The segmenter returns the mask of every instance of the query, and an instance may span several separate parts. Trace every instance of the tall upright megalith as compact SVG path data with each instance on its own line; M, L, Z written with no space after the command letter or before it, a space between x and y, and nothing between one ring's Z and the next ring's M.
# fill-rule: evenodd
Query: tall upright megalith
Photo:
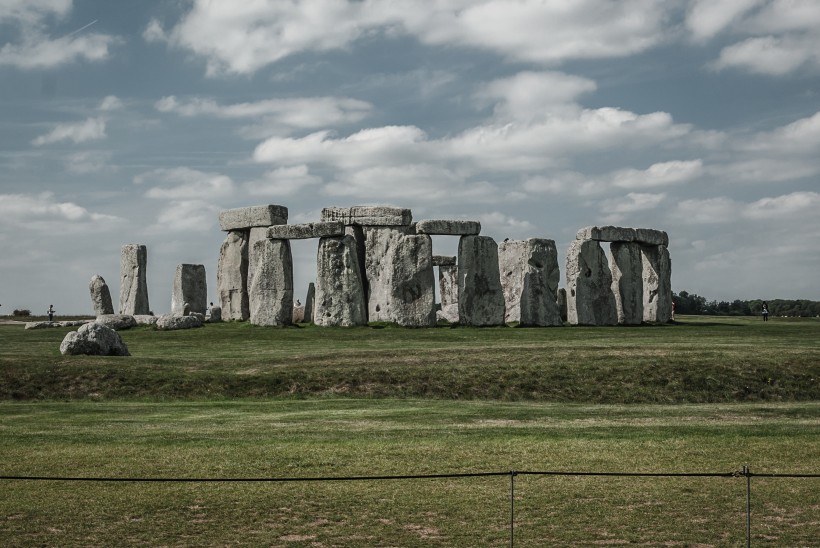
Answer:
M643 317L644 321L655 323L665 323L671 320L672 297L671 284L671 260L667 247L663 245L641 245L643 272L642 276L643 288Z
M352 326L367 324L366 308L361 275L354 236L343 236L324 237L319 240L317 255L317 278L315 287L314 324L321 326Z
M146 274L147 270L147 250L145 245L137 244L124 244L121 249L120 274L121 278L120 291L119 313L131 315L148 315L150 310L149 305Z
M442 319L452 323L458 323L459 319L458 312L458 299L459 295L458 284L458 275L457 258L454 256L433 256L433 265L438 267L438 278L440 298L440 309L437 313L437 319Z
M246 320L250 317L250 313L247 286L248 258L248 231L232 230L227 233L221 248L218 262L217 279L218 294L224 320Z
M557 258L557 250L553 240L541 238L532 238L525 240L508 240L500 243L498 249L500 277L505 299L505 322L518 322L523 326L561 326L562 322L556 299L560 273Z
M95 315L97 316L110 314L114 314L114 310L109 288L102 276L98 275L94 275L91 279L89 286L90 294Z
M474 326L498 326L504 324L505 310L505 302L500 280L498 260L498 246L491 237L470 235L460 237L458 252L459 319L460 324Z
M612 261L611 267L612 279L612 291L615 297L618 323L624 325L640 325L643 320L643 284L642 280L643 270L641 246L634 242L612 242L610 246Z
M315 304L315 286L314 282L310 282L308 286L305 302L305 309L303 322L307 323L312 323L314 316L313 312Z
M269 326L291 325L293 318L293 273L291 249L289 240L271 240L263 238L255 241L250 252L255 258L252 262L253 266L248 276L248 287L250 310L250 320L254 325Z
M597 240L585 240L577 239L572 241L567 252L566 266L567 313L568 323L575 325L617 325L617 310L614 295L612 291L612 277L606 255Z
M175 316L181 316L193 313L205 314L207 309L207 288L206 273L204 265L198 264L179 264L176 269L173 284L172 293L171 314Z

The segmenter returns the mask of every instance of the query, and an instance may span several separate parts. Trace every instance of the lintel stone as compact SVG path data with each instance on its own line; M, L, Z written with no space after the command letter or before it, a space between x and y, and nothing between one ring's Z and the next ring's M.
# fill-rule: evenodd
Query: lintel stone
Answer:
M329 222L322 222L299 224L271 226L267 232L267 239L306 239L326 237L345 236L345 225L340 221L331 221Z
M248 207L224 210L219 213L219 219L221 231L240 230L249 229L255 227L263 227L286 224L288 219L288 207L277 205L261 205Z
M346 225L377 226L409 226L412 222L412 214L410 209L387 206L353 206L348 208L338 207L323 208L321 215L321 221L340 221Z
M481 230L481 225L479 221L459 220L424 220L416 222L416 230L419 234L442 235L452 235L456 236L469 235L478 235Z
M609 242L631 242L636 240L636 232L633 228L609 226L589 226L580 229L576 235L576 240L589 240Z
M664 231L651 229L637 228L635 241L645 245L659 245L667 247L669 242L668 234Z
M455 266L457 263L457 258L454 256L448 256L434 255L432 258L432 262L433 266Z

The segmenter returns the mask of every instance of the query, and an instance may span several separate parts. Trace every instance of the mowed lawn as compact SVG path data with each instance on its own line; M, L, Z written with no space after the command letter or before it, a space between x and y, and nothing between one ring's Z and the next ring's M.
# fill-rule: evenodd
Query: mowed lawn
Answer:
M68 328L25 332L19 327L1 326L0 475L155 479L330 478L500 472L557 472L727 473L749 464L753 473L820 473L820 324L813 320L756 322L751 320L685 318L679 325L634 328L492 329L263 329L237 323L169 334L143 329L122 332L133 358L61 357L56 349ZM510 546L512 514L515 546L647 545L652 546L745 546L746 477L620 477L529 475L477 477L287 482L96 482L0 480L0 546L45 546ZM752 478L752 541L755 546L815 546L820 535L820 478Z

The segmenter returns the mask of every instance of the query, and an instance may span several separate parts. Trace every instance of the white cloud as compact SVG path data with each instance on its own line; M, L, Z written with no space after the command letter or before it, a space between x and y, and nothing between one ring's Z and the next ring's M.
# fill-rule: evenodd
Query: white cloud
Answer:
M253 196L268 196L275 197L296 195L306 190L315 191L314 187L322 182L322 178L310 173L307 165L298 165L275 169L266 173L262 179L247 182L242 185L243 189Z
M686 18L686 26L697 40L701 40L711 38L733 23L741 16L763 3L764 0L694 0L689 7Z
M103 99L97 109L104 112L110 111L117 110L123 108L123 102L117 97L112 95L108 95Z
M715 69L740 68L755 73L773 76L781 76L791 73L804 66L814 69L820 68L820 38L816 37L788 36L765 36L751 38L724 48L721 52L719 58L710 65Z
M610 214L617 214L632 213L656 208L663 202L667 195L664 193L657 194L647 193L629 193L624 197L615 198L604 200L601 204L601 211Z
M38 194L0 194L0 223L12 226L19 226L23 224L28 227L43 227L56 225L67 226L78 223L92 223L117 221L118 217L93 212L73 202L62 202L57 200L53 192L45 192Z
M220 208L205 201L196 199L188 200L173 200L159 212L156 223L147 229L148 234L166 234L170 232L181 232L202 231L215 224Z
M504 235L499 238L508 237L530 236L535 229L535 225L529 221L518 219L500 212L496 212L483 213L476 215L477 219L481 222L483 233L490 233Z
M158 169L134 177L134 184L159 183L165 186L154 186L146 191L145 196L149 198L180 200L192 204L206 200L222 198L232 195L235 191L235 185L229 177L218 173L204 172L185 167Z
M66 167L71 173L80 174L100 173L116 171L115 167L110 165L111 153L100 151L85 151L68 155L65 159L65 163Z
M687 182L700 176L703 172L703 162L699 159L688 161L674 161L655 163L645 170L628 169L616 171L612 176L612 184L617 187L633 189L650 188L675 185Z
M589 79L559 72L537 72L525 71L508 78L492 81L476 94L477 100L495 103L496 117L505 120L529 121L556 115L559 110L569 110L571 115L580 109L575 100L582 94L592 92L597 88L595 82Z
M743 205L727 197L714 197L715 198L681 200L674 208L672 215L684 224L720 224L731 223L739 217Z
M74 123L59 124L51 131L32 140L32 145L39 146L64 141L72 141L76 143L102 139L106 137L106 121L102 118L89 118L82 122Z
M744 208L743 215L751 219L768 219L785 221L806 216L815 219L820 208L820 193L808 191L801 191L775 197L761 199L748 205Z

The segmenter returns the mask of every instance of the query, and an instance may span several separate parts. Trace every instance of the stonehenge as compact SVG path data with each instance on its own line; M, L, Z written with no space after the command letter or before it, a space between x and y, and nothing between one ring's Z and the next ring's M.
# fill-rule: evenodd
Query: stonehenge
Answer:
M200 264L181 264L177 266L173 282L171 314L177 316L185 316L195 313L205 314L207 307L207 287L205 267Z
M563 324L557 301L557 293L560 276L557 257L557 250L553 240L537 238L532 238L525 240L507 240L498 245L499 267L506 309L505 322L517 322L523 326L559 326Z

